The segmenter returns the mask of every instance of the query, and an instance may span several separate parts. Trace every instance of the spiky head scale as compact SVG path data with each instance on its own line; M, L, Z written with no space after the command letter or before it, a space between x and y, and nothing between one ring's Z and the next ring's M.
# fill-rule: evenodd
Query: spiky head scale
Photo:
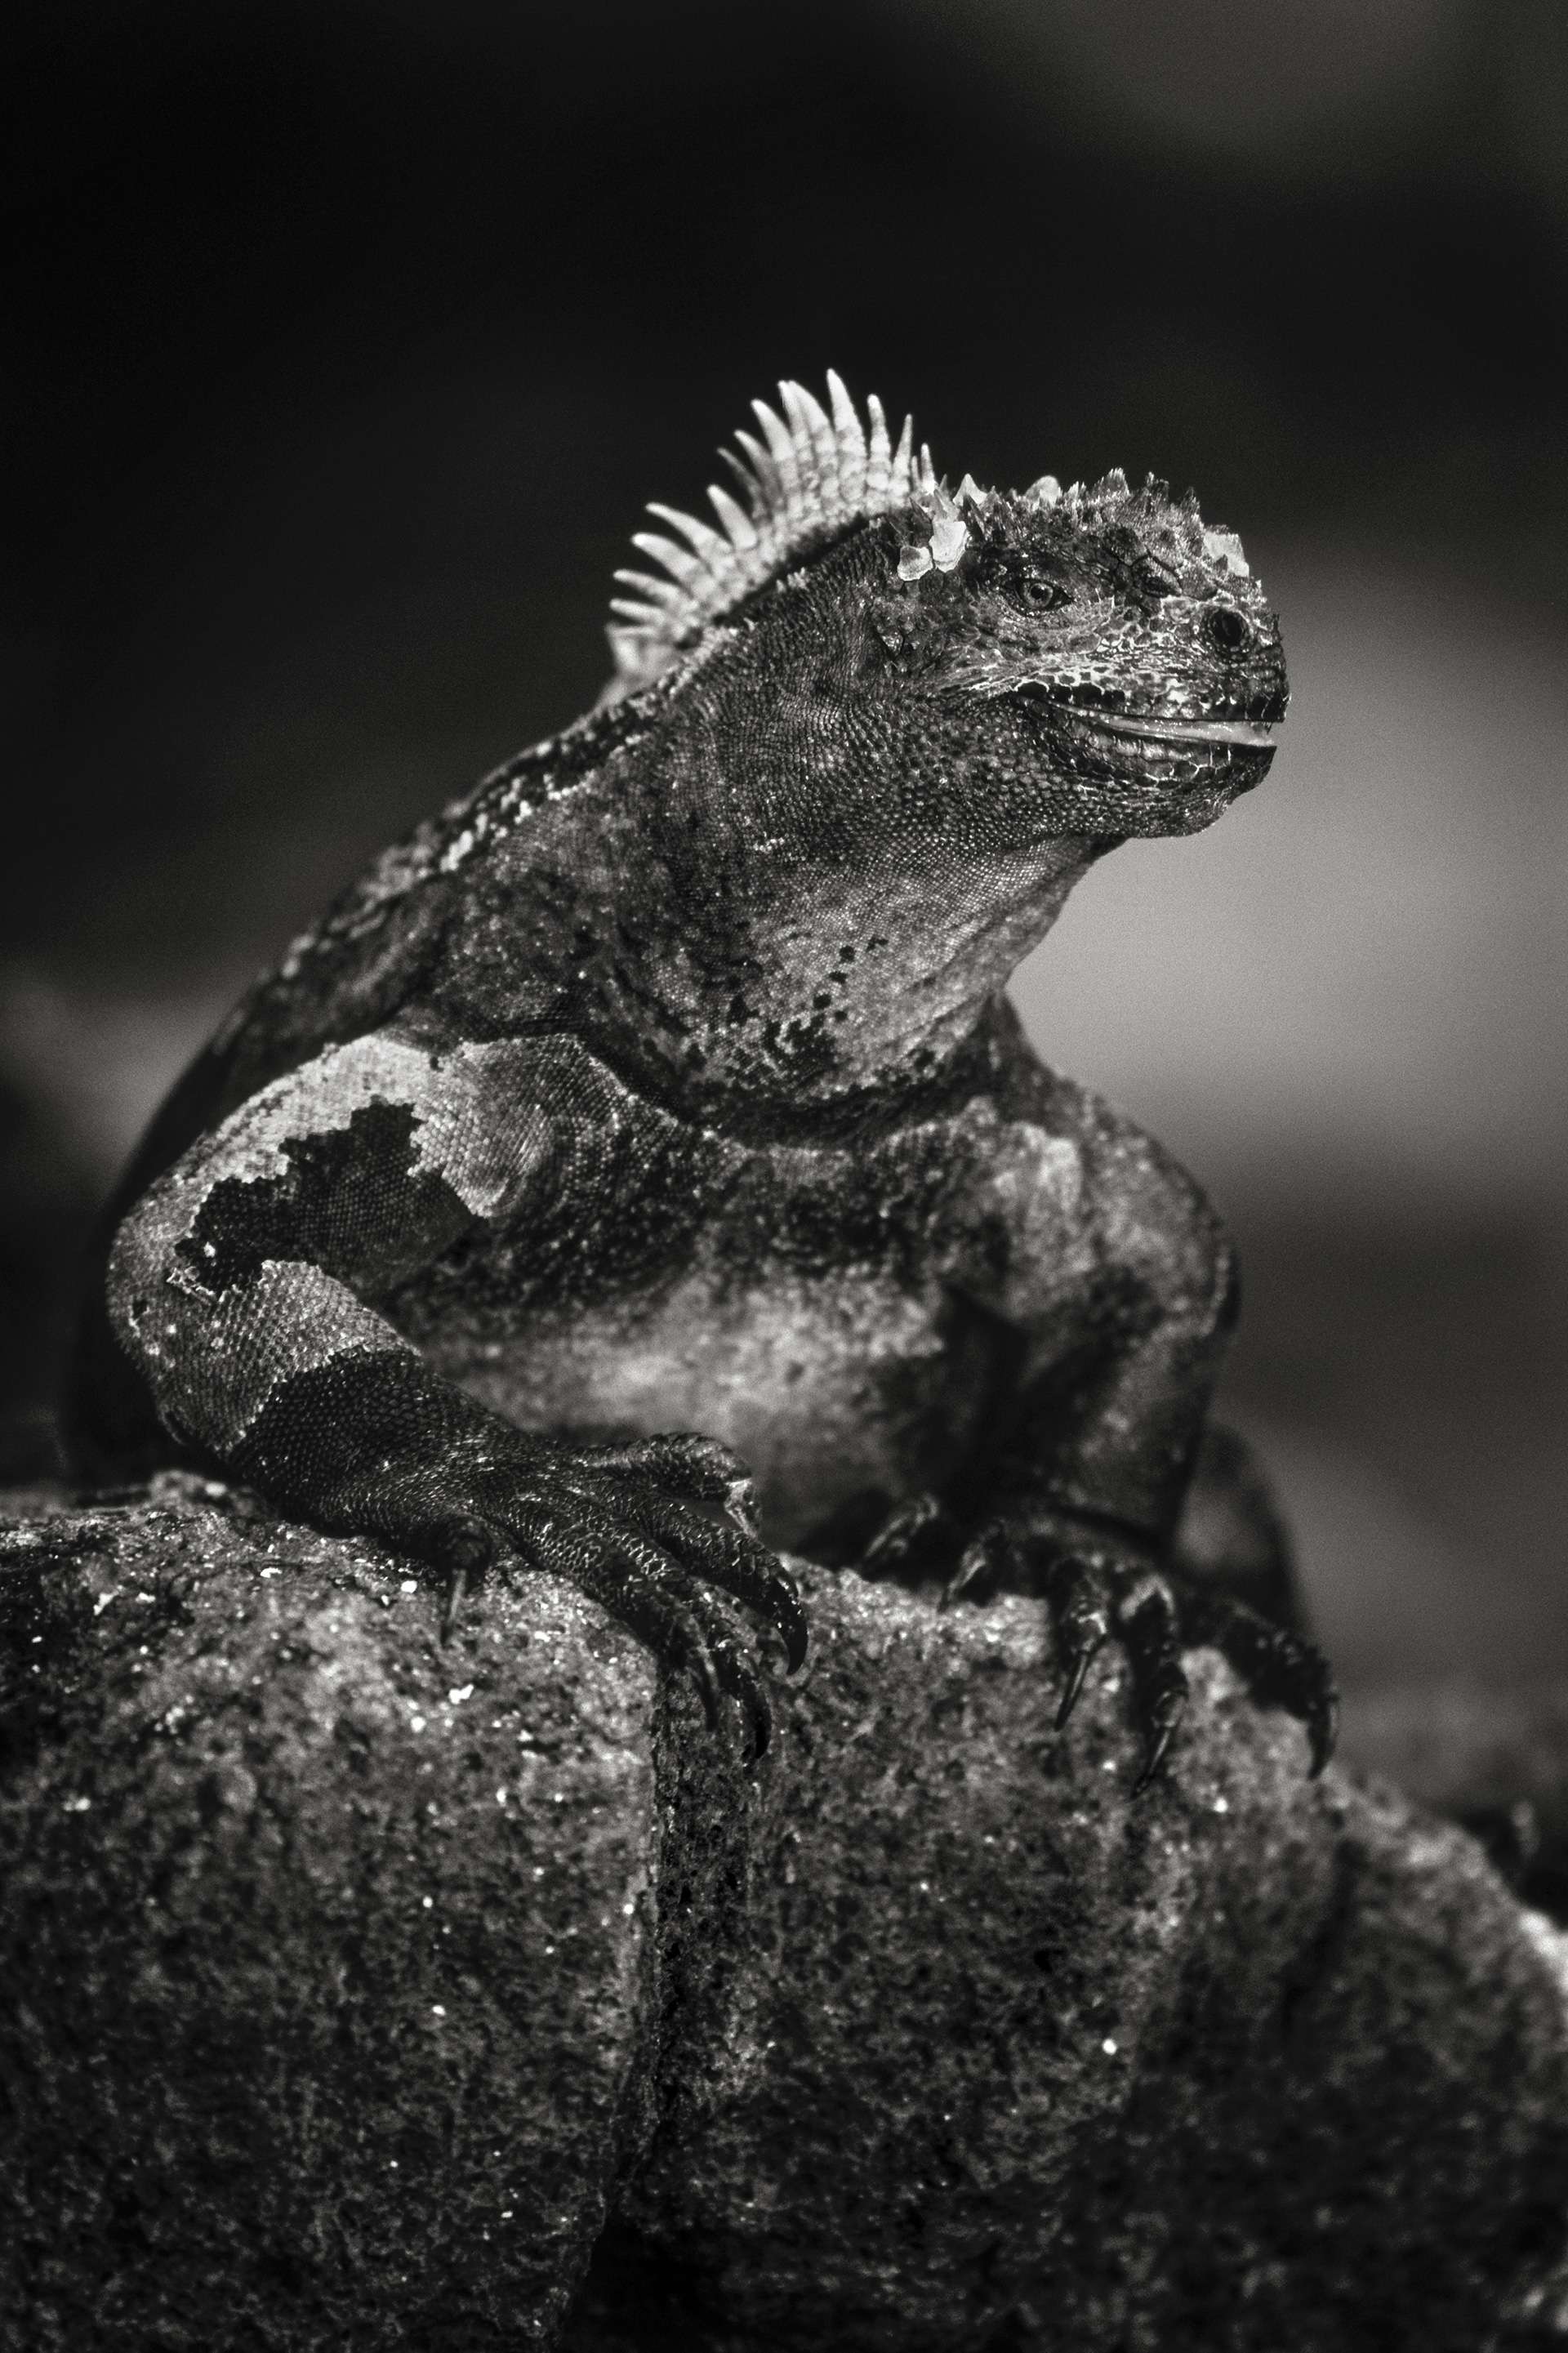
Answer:
M1064 491L1053 476L1045 476L1022 493L984 490L967 474L952 498L943 484L935 486L932 503L963 518L970 542L1037 547L1054 539L1065 546L1092 533L1131 554L1164 552L1187 571L1195 566L1206 586L1247 580L1250 572L1238 538L1227 530L1205 526L1194 491L1173 500L1167 484L1152 476L1135 491L1119 467L1091 485L1073 484Z

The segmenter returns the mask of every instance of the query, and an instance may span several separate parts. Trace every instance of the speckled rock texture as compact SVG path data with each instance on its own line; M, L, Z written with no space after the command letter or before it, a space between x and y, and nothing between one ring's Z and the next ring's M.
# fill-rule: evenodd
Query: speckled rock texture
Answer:
M1217 1658L1196 1656L1194 1713L1165 1778L1137 1801L1121 1668L1107 1656L1065 1734L1042 1612L1016 1599L940 1614L924 1596L806 1570L815 1639L803 1675L774 1686L775 1741L756 1778L603 1614L548 1579L489 1593L443 1651L429 1601L388 1554L287 1527L243 1499L169 1476L145 1500L14 1522L0 1547L5 1761L0 1839L0 2343L46 2353L551 2346L576 2353L887 2348L889 2353L1170 2353L1170 2348L1531 2348L1568 2342L1568 1947L1511 1896L1474 1842L1380 1785L1307 1781L1300 1728L1249 1705Z
M0 1550L5 1670L0 1821L0 2344L15 2353L499 2346L548 2344L602 2223L617 2168L646 2130L652 1879L658 1847L649 1673L633 1642L563 1587L538 1580L521 1599L500 1594L447 1651L432 1643L432 1604L384 1554L223 1508L171 1478L152 1504L36 1524Z

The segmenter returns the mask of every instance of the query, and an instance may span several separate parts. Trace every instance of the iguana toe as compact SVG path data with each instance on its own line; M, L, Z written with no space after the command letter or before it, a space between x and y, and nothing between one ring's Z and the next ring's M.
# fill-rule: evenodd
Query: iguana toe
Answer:
M946 1514L937 1496L928 1492L919 1492L893 1506L861 1555L857 1567L860 1575L872 1579L891 1576L918 1557L944 1525Z
M1309 1737L1311 1776L1320 1775L1332 1755L1338 1730L1339 1694L1329 1662L1312 1642L1228 1596L1207 1591L1194 1594L1184 1616L1188 1641L1207 1642L1217 1648L1257 1700L1282 1707L1303 1723Z
M1100 1568L1080 1556L1070 1555L1060 1560L1047 1589L1060 1661L1066 1679L1056 1718L1058 1730L1068 1724L1082 1691L1091 1663L1112 1630L1110 1581Z
M1050 1614L1062 1688L1056 1713L1057 1729L1068 1725L1097 1656L1113 1635L1126 1654L1131 1672L1132 1713L1144 1746L1133 1794L1146 1789L1166 1762L1188 1704L1189 1687L1183 1651L1206 1644L1218 1648L1257 1703L1283 1707L1303 1723L1309 1736L1311 1774L1321 1773L1333 1748L1339 1704L1331 1672L1322 1654L1304 1638L1168 1567L1155 1567L1146 1552L1109 1539L1071 1545L1064 1534L1045 1530L1021 1514L989 1521L964 1550L942 1596L943 1606L962 1599L980 1600L997 1589L1043 1594Z
M1181 1632L1175 1599L1163 1579L1151 1577L1141 1593L1135 1586L1120 1617L1119 1628L1131 1667L1134 1715L1144 1740L1144 1759L1134 1786L1134 1796L1145 1789L1160 1769L1188 1704L1189 1684L1180 1662Z

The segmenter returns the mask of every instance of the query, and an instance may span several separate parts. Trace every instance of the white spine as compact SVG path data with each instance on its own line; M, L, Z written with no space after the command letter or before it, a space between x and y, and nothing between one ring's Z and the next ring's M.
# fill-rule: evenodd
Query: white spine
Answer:
M710 486L708 498L721 528L663 504L650 504L649 512L671 533L644 531L634 534L634 545L662 571L618 570L616 581L633 593L613 598L610 635L617 669L609 696L635 691L655 680L700 633L847 525L938 494L929 449L914 454L912 420L906 418L896 449L891 446L883 406L874 394L866 401L868 433L841 377L827 372L828 407L795 380L780 383L778 411L760 400L752 404L761 437L743 429L735 436L739 449L720 451L742 494Z

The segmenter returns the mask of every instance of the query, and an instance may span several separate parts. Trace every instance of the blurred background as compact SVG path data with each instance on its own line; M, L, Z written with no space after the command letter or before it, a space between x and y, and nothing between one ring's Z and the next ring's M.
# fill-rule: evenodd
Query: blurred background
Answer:
M153 1104L234 995L371 852L507 754L575 716L603 682L605 599L646 498L693 506L752 395L830 364L915 417L943 469L1001 483L1154 470L1238 531L1282 614L1296 700L1269 785L1202 839L1129 847L1091 877L1016 990L1040 1051L1130 1108L1196 1170L1240 1236L1248 1291L1226 1408L1267 1447L1296 1524L1313 1605L1352 1694L1461 1668L1500 1686L1568 1671L1563 1438L1568 1377L1563 933L1568 570L1568 14L1556 0L587 0L548 13L482 0L136 0L10 15L5 200L22 258L9 303L11 584L0 913L0 1471L37 1467L80 1234Z

